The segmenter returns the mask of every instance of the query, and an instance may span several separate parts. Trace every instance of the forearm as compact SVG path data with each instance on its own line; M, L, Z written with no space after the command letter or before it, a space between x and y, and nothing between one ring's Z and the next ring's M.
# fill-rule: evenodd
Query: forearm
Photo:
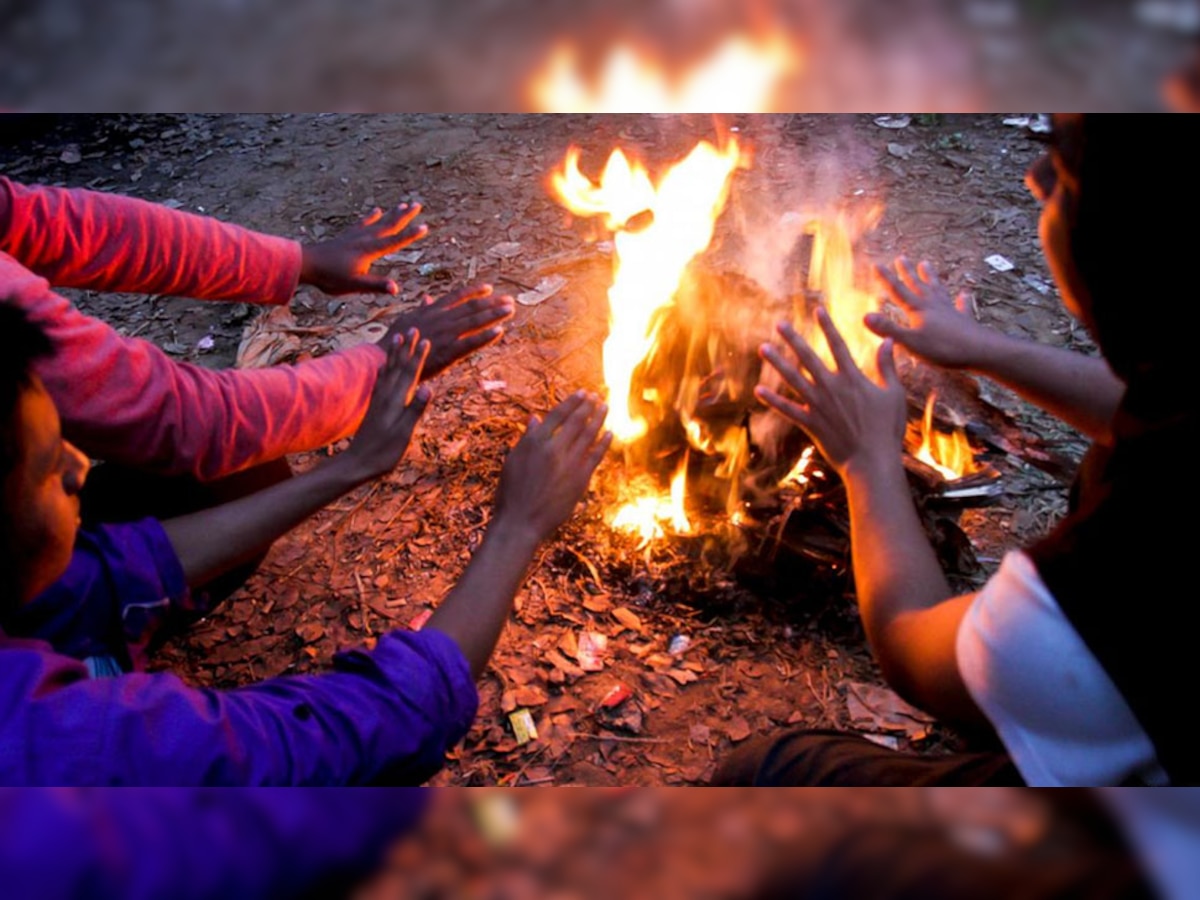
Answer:
M1126 388L1102 358L1089 356L1059 348L1011 337L988 328L981 336L971 371L991 378L1011 389L1030 402L1051 413L1097 441L1106 442L1111 439L1111 423Z
M901 683L905 680L904 659L892 642L892 625L904 614L932 608L953 595L914 506L901 459L898 454L894 459L873 460L845 474L851 522L853 567L861 617L871 648L890 682Z
M299 243L128 197L83 190L20 185L0 177L0 248L55 285L100 290L187 296L194 298L277 304L288 303L296 287L302 262Z
M203 584L245 562L254 558L285 533L328 504L368 480L369 476L358 468L350 455L342 454L307 473L281 482L266 489L223 505L165 521L163 526L178 556L189 585Z
M514 599L538 545L538 539L523 528L499 518L493 520L481 544L458 583L429 620L426 627L438 630L454 640L469 663L473 676L477 679L484 671L506 622Z

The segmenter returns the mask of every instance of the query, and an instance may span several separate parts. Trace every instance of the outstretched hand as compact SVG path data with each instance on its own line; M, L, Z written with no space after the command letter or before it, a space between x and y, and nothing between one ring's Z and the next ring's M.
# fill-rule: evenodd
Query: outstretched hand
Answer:
M970 311L968 297L963 292L953 299L928 262L922 262L915 270L908 259L901 257L895 261L895 271L883 266L877 267L877 272L885 284L891 297L905 314L906 322L898 322L881 313L869 313L864 320L867 327L881 337L890 338L914 354L931 363L950 368L970 367L978 361L981 343L989 336L988 329L977 321Z
M420 384L422 369L429 352L429 343L414 329L404 336L396 335L388 351L388 358L377 378L368 409L359 430L350 447L344 454L363 480L381 476L391 471L405 454L416 426L429 402L431 392L429 386Z
M761 345L760 352L764 360L776 369L799 400L793 400L761 385L754 391L758 398L803 429L812 439L826 460L843 476L856 467L901 458L906 417L905 393L897 375L891 340L885 340L878 351L877 366L881 382L876 383L858 368L847 346L825 311L821 308L816 314L838 367L833 371L827 368L816 353L788 322L782 323L777 329L792 353L788 354L770 344Z
M432 377L474 352L499 340L504 333L500 324L513 316L515 308L511 296L493 297L491 284L459 289L437 300L427 296L419 307L400 314L379 344L386 349L394 336L415 328L431 345L423 371L426 378Z
M612 443L612 433L602 431L608 407L595 396L579 391L560 403L542 420L532 416L525 434L510 453L504 466L497 495L495 520L505 522L505 527L521 530L537 543L544 540L568 519L585 492L593 473Z
M314 286L331 295L360 292L398 294L399 288L394 280L369 273L371 265L379 258L407 247L427 234L427 226L412 223L421 210L420 204L401 204L385 213L377 208L360 223L325 241L302 246L300 282Z

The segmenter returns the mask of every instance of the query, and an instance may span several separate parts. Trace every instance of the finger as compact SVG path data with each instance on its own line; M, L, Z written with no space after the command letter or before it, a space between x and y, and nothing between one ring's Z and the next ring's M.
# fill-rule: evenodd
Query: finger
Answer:
M366 274L353 278L351 292L374 293L385 293L394 295L398 293L398 286L393 280L386 277Z
M789 322L783 322L778 327L778 331L788 345L795 354L802 367L809 373L812 383L820 387L827 387L832 374L808 343Z
M894 340L887 339L880 345L877 356L877 369L882 379L883 386L887 388L896 387L900 385L895 359L894 346Z
M425 237L429 230L426 224L410 226L397 233L379 237L373 240L367 255L373 260L386 254L400 250Z
M907 257L902 256L897 259L896 268L900 278L907 287L915 294L919 296L923 296L923 289L916 269Z
M911 335L913 330L881 313L869 313L864 318L864 325L875 334L881 337L893 339L903 345L907 345L908 339Z
M365 227L370 226L379 221L383 214L383 211L378 207L374 207L370 213L362 220L360 224Z
M918 264L917 273L922 282L926 285L931 287L938 286L940 282L936 272L932 266L928 261L923 261Z
M971 295L965 291L959 293L955 298L954 303L956 310L967 315L973 315L973 304Z
M403 420L410 423L409 428L413 428L422 417L428 406L433 394L432 390L428 385L422 384L416 388L411 399L402 414Z
M795 402L783 397L771 389L764 386L758 386L755 390L755 396L762 402L807 431L811 425L811 414L809 410Z
M436 304L445 309L452 309L467 301L479 299L491 296L494 287L490 283L457 289L437 300Z
M581 440L586 433L599 405L599 398L594 395L588 394L583 402L568 415L557 432L551 439L559 443L565 452L570 453ZM599 424L596 425L595 433L599 433Z
M597 402L593 406L591 413L578 431L573 437L570 444L566 450L568 458L575 459L583 458L589 449L597 440L601 432L608 413L608 408L606 404ZM564 427L564 433L568 430Z
M547 436L551 436L563 423L568 417L576 411L585 400L587 396L584 391L579 390L560 403L544 417L539 431Z
M611 447L614 437L612 431L606 431L594 445L584 461L584 465L585 469L588 473L589 481L591 476Z
M406 338L405 334L399 332L392 335L391 341L387 350L387 356L386 367L388 371L393 370L400 366L406 342Z
M850 351L848 346L833 322L827 311L823 308L817 308L817 320L825 336L838 367L839 374L862 374Z
M792 388L801 398L805 403L810 402L815 386L791 361L785 358L777 348L770 344L765 344L760 347L760 356L778 372L788 386Z
M394 207L377 222L377 237L386 238L397 234L407 228L420 213L422 208L419 204L413 204L401 203Z
M500 340L504 333L504 329L497 327L458 339L451 345L449 365L471 354Z
M474 299L455 308L449 320L459 337L464 337L512 317L515 313L515 307L511 297L487 298Z
M419 341L419 335L414 331L409 331L409 337L405 344L405 348L397 374L396 389L397 396L402 397L405 406L411 404L420 378L421 368L428 351L428 341Z
M891 298L902 307L910 309L921 309L925 304L924 297L908 288L895 272L883 266L876 266L876 272L885 285Z

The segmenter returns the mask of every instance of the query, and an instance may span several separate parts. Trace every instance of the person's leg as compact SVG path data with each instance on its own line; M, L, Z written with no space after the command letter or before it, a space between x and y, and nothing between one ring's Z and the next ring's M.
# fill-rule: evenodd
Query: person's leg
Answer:
M962 824L951 810L912 821L872 821L868 816L829 830L782 857L751 896L756 900L782 900L799 896L819 900L849 897L886 897L898 900L946 900L968 896L974 900L1048 900L1068 897L1080 900L1143 900L1154 896L1141 865L1115 830L1103 810L1068 791L1043 793L1044 814L1033 818L1034 825L1014 823L1013 835L1003 838L1000 821L992 839L984 839L968 815ZM954 793L961 810L988 799L981 794L1003 798L1004 787ZM1038 800L1038 792L1017 788L1013 796Z
M833 731L795 729L762 737L746 743L727 758L718 769L712 783L719 786L920 786L936 785L977 786L987 785L1020 786L1024 783L1008 755L997 752L961 754L946 756L923 756L886 749L857 735Z

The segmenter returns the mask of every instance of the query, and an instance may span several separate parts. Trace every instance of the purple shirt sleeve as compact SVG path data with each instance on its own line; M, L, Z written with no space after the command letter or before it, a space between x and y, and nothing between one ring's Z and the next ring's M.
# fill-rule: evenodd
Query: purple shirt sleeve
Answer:
M112 656L125 671L145 669L147 647L153 636L169 623L205 613L193 604L179 559L159 521L148 519L135 523L97 526L79 531L69 568L59 580L28 604L17 609L2 625L10 635L45 640L59 653L78 659Z
M199 900L203 898L246 900L339 895L357 879L376 871L390 843L412 827L426 806L427 791L409 788L349 791L179 788L113 790L71 789L43 790L0 789L0 883L8 900Z
M466 660L452 640L435 630L384 634L373 651L354 650L335 656L334 671L320 675L281 677L230 691L191 688L172 674L129 674L113 678L90 679L84 664L53 653L44 642L0 638L0 785L338 785L371 783L420 784L442 768L445 753L463 737L473 720L479 700Z

